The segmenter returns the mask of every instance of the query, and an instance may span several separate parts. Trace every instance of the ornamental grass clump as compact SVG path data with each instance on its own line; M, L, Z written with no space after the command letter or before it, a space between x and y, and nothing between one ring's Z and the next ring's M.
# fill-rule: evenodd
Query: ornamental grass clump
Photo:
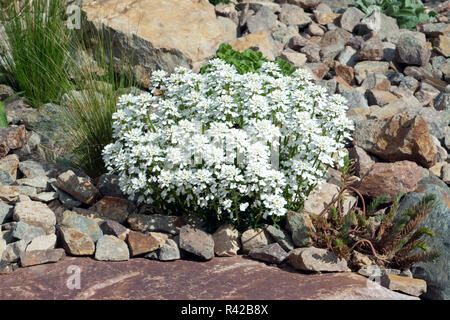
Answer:
M258 73L239 74L234 67L219 59L213 59L203 74L196 74L185 68L177 68L171 76L162 71L154 72L152 76L152 93L137 95L125 95L120 98L117 111L114 115L113 134L115 142L105 147L103 157L108 170L119 175L120 186L124 192L141 203L152 204L171 213L195 213L207 219L212 217L223 222L231 222L241 230L271 219L276 223L288 210L300 210L307 195L323 178L329 166L342 161L344 143L350 136L352 123L346 116L345 99L339 95L328 95L325 89L311 82L309 72L300 68L287 77L282 75L277 64L270 62L263 63Z

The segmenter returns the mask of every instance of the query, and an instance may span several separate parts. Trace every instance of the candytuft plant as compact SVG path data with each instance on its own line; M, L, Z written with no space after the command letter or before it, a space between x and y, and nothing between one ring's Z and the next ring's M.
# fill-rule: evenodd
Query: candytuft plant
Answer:
M436 17L436 12L432 11L427 12L421 0L356 0L353 5L365 13L366 17L371 15L374 11L379 11L396 19L400 28L409 29L414 29L420 21L433 21L433 17Z
M152 73L152 93L137 95L125 95L120 98L113 125L115 142L104 148L104 159L108 170L117 173L122 190L139 202L149 203L172 213L197 214L204 218L213 217L218 220L232 223L242 231L268 220L276 223L289 209L300 210L304 199L315 186L322 181L328 167L342 160L344 143L349 137L353 124L346 116L345 99L339 95L328 95L325 89L310 82L310 74L306 70L298 69L288 76L283 76L277 63L263 62L257 71L240 74L235 66L221 59L213 59L200 75L184 68L177 68L171 76L162 70Z

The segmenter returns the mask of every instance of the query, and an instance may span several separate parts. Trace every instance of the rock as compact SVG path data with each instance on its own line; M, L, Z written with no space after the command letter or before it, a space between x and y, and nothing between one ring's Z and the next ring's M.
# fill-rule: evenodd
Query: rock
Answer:
M446 35L450 33L450 25L446 23L428 23L420 25L420 31L426 35L428 37L438 37L441 35Z
M19 179L16 181L18 185L24 186L28 186L36 188L42 191L43 191L47 190L48 182L49 181L48 177L44 176L37 176L39 177L27 178Z
M353 32L354 29L359 23L364 16L364 13L358 9L354 7L348 7L342 15L340 21L340 26L345 30L351 32Z
M388 42L382 42L383 52L383 56L382 60L389 62L395 60L396 45L392 43Z
M302 8L300 8L297 6L289 4L283 4L281 7L280 13L278 19L283 23L287 25L295 25L299 27L300 28L302 28L311 23L311 18L304 12ZM275 18L276 20L276 16L274 14Z
M322 249L313 247L308 247L306 248L298 248L290 252L289 257L289 263L295 268L299 270L307 271L320 272L342 272L349 271L347 266L347 262L343 259L338 258L334 253L326 249Z
M0 261L2 261L2 257L4 252L6 249L7 245L6 240L5 240L1 238L0 239Z
M337 60L341 65L345 65L353 67L356 65L357 61L358 51L349 46L346 46L343 51L342 50L338 56Z
M177 226L179 226L178 217L174 216L169 216L157 214L148 215L142 214L136 214L132 213L128 218L128 222L132 230L143 232L149 231L164 232L169 233L175 235L179 233Z
M46 176L47 172L45 168L42 164L32 160L26 160L28 161L23 161L19 163L19 170L23 173L26 178L32 178L40 176Z
M300 51L302 48L303 47L309 44L316 44L314 43L313 43L303 37L299 35L296 35L292 37L288 40L287 47L295 51Z
M333 13L331 12L327 12L316 10L314 10L314 15L317 22L318 23L322 25L326 25L334 22L339 16L340 18L340 14Z
M103 235L98 241L96 246L95 255L95 260L106 261L126 261L130 259L130 254L126 243L123 241L113 236L109 235Z
M292 211L288 211L286 221L286 227L291 233L293 242L295 246L299 247L303 247L307 246L311 243L311 239L310 234L316 231L314 227L308 213L300 213Z
M274 40L277 47L286 47L286 45L290 39L291 38L298 35L298 27L293 25L288 26L284 24L279 21L277 21L276 25L270 30L271 35Z
M42 192L35 195L30 195L30 198L33 200L47 203L57 199L59 198L59 196L58 192Z
M337 76L338 76L345 80L348 84L352 84L354 81L354 71L352 67L350 66L340 64L336 64L334 69Z
M386 91L390 89L390 82L387 77L383 74L376 73L372 73L367 75L367 76L363 81L361 85L361 88L368 90L372 89Z
M19 240L24 240L28 242L29 242L36 237L46 235L46 233L44 229L30 225L22 221L19 221L16 225L16 226L13 232L13 237Z
M450 184L450 165L449 163L445 163L442 167L441 172L441 178L446 184Z
M315 83L323 87L327 90L327 93L331 95L336 93L337 81L335 78L328 80L320 80Z
M59 189L57 189L58 197L59 201L67 208L75 208L82 205L82 202L78 201L75 199L69 194Z
M54 249L56 245L57 238L55 234L51 234L49 235L42 235L34 238L27 247L26 252L38 250L47 250Z
M263 247L268 245L269 241L268 237L263 229L259 228L257 229L250 229L242 233L241 237L242 249L243 253L247 254L253 249Z
M15 92L11 87L4 84L0 84L0 101L2 101L15 94Z
M328 183L320 183L318 187L311 192L305 201L303 209L304 213L319 215L329 204L333 199L339 192L339 187L336 185ZM345 198L343 206L343 213L346 214L351 207L356 203L357 199L353 196L345 193Z
M426 65L429 61L431 55L431 51L428 47L424 41L420 41L417 37L410 33L402 33L399 38L396 49L396 62L403 63L409 65L415 65L422 66Z
M364 79L370 74L373 73L377 73L381 74L386 75L389 67L389 63L388 62L380 61L362 61L357 63L354 67L355 75L356 81L357 79L358 84L361 84Z
M229 42L233 49L240 52L250 48L258 48L258 51L260 51L266 59L273 61L278 54L278 51L275 45L274 41L271 36L267 31L259 31L254 33L249 34Z
M355 161L355 172L359 178L365 175L371 168L375 163L371 156L366 153L365 150L357 146L355 146L349 149L349 157Z
M102 217L116 221L122 223L126 221L130 211L131 211L132 207L131 203L126 199L107 196L100 200L90 207L90 210L97 212Z
M375 31L380 37L382 41L386 40L390 42L395 44L398 42L399 34L399 28L396 19L386 15L380 12L375 12L368 17L362 19L360 24L356 28L364 33Z
M22 252L20 256L20 262L22 267L25 267L37 265L49 263L54 263L62 259L65 255L64 249L50 249L46 250L36 250L28 252Z
M321 26L313 22L309 24L307 30L308 33L313 36L323 36L324 32L324 31L321 27Z
M284 230L277 228L276 227L272 225L268 225L265 230L275 242L279 244L284 250L288 252L294 249L294 245L291 238Z
M355 130L353 134L354 144L375 155L382 159L391 161L406 160L414 161L427 168L433 167L437 160L437 150L431 140L427 123L421 116L411 117L404 114L398 114L387 120L370 119L357 122L355 126Z
M119 184L119 180L118 176L109 174L102 174L99 179L98 186L98 188L100 192L103 196L108 196L113 197L124 198L124 195L120 188Z
M204 260L211 260L214 256L214 245L215 245L213 237L209 234L199 229L194 228L189 225L185 225L180 229L179 240L179 247L185 251L194 255Z
M177 244L174 240L170 239L166 239L168 240L164 243L159 251L159 255L158 256L159 260L164 261L169 261L176 260L180 259L180 252Z
M256 248L252 249L249 253L249 256L257 260L260 260L269 263L279 264L281 263L288 257L288 253L277 243L273 243L264 247Z
M34 201L24 201L16 204L14 209L13 216L14 221L20 222L21 221L31 226L42 228L47 234L51 234L55 232L56 217L52 210L45 204L40 202Z
M247 27L250 33L253 33L259 31L268 31L275 25L277 20L277 16L273 12L271 9L266 6L262 6L255 15L250 16L247 20ZM284 23L282 19L279 20Z
M386 274L381 277L381 284L385 287L393 291L397 291L408 294L414 296L419 296L427 292L427 284L424 280L418 279L414 279L407 277L396 275L390 274Z
M443 162L447 160L448 156L448 154L445 148L441 146L441 143L435 136L431 135L431 139L433 143L436 147L437 151L437 162Z
M18 149L22 147L26 137L26 130L24 125L20 125L22 126L14 127L0 128L0 159L6 156L10 150Z
M341 94L347 101L347 105L349 109L356 108L368 108L368 104L367 100L364 95L364 94L357 90L344 90Z
M140 232L130 231L127 238L127 242L130 249L130 252L132 257L151 252L156 250L160 248L160 242L151 235L144 234Z
M382 60L384 56L383 45L379 36L375 33L376 34L371 34L371 37L365 41L361 47L361 48L358 55L358 60L368 60L372 61L377 60Z
M449 110L450 108L450 86L447 86L444 91L440 92L438 95L434 100L434 107L435 109L440 111L443 110Z
M448 271L450 268L450 253L449 246L447 246L450 227L450 189L445 183L436 178L430 177L421 180L418 185L415 191L404 196L400 203L398 211L398 216L410 209L422 199L425 194L434 194L437 198L439 204L431 210L419 226L417 226L417 230L426 227L434 232L435 236L426 239L427 245L431 248L439 250L442 254L437 261L425 263L416 263L411 270L413 273L414 277L422 279L427 282L427 292L423 297L428 299L447 300L450 298L450 280L448 276Z
M414 94L419 102L420 102L422 106L426 106L430 104L430 106L434 106L434 101L433 101L440 93L440 91L431 85L424 82L423 81L420 85L420 89ZM450 101L450 94L448 94L449 98ZM438 109L436 110L440 110L442 109Z
M71 255L77 256L90 255L94 254L95 250L95 246L94 243L88 234L81 232L76 229L64 227L59 228L60 238L63 246L67 253Z
M222 3L215 5L214 9L217 16L225 17L230 19L237 24L239 24L239 13L236 9L234 4L230 3L226 4Z
M236 255L240 248L239 237L239 233L232 225L226 224L218 228L216 232L213 234L214 246L214 251L217 256L228 257Z
M10 154L12 155L8 155L0 160L0 171L2 170L9 174L12 178L14 180L16 180L17 176L17 169L19 165L19 158L14 154Z
M433 174L438 177L441 177L441 174L442 168L445 163L443 162L438 162L433 167L429 168L429 171Z
M366 255L360 253L354 250L351 255L351 260L352 264L357 266L360 268L366 268L372 266L373 264L370 258Z
M319 4L321 4L323 0L288 0L289 3L299 6L304 9L312 9L316 8Z
M93 204L99 196L99 192L97 188L90 182L90 180L84 177L78 176L71 170L68 170L58 176L56 182L56 186L66 192L72 196L76 199L86 204Z
M152 71L161 69L171 72L179 65L198 70L203 63L215 53L220 43L231 40L231 36L223 26L217 21L214 7L206 1L194 2L189 0L169 1L150 0L126 1L106 0L107 1L85 1L82 8L86 15L88 21L96 23L100 22L113 31L117 53L140 52L133 60L134 65L140 67L134 72L148 73ZM140 82L144 85L150 85L143 78Z
M321 61L321 55L320 57L321 50L320 46L316 43L308 42L307 44L300 49L300 52L306 55L307 61L312 63L316 63Z
M329 69L329 68L326 64L322 63L318 62L320 63L307 63L305 66L311 73L315 79L316 80L320 80L328 73Z
M88 234L94 243L98 241L103 235L102 231L99 226L97 222L71 211L65 211L62 218L61 225L65 227L75 229L81 232Z
M307 57L305 54L296 52L297 51L285 50L281 53L280 57L285 60L289 62L293 65L298 67L302 66L306 63L307 59Z
M0 169L0 185L8 185L8 186L14 183L15 181L14 179L9 173L2 169Z
M448 58L450 57L450 37L445 35L440 35L438 38L437 45L435 48L440 54Z
M422 179L424 175L423 171L416 163L409 161L399 161L392 163L375 163L369 171L367 175L363 177L359 183L358 190L364 195L374 198L383 195L389 196L390 200L393 200L399 192L406 193L414 191L417 187L417 183Z
M367 98L370 105L377 105L382 107L383 106L389 103L398 99L398 97L391 93L387 91L372 89L367 91Z
M323 61L333 60L340 52L344 50L346 43L351 39L351 34L341 28L337 28L337 29L326 32L319 42L322 51L322 55Z
M4 250L3 254L0 258L0 261L10 263L14 263L19 261L20 257L20 256L25 250L27 246L28 242L29 241L23 240L21 240L8 244Z
M111 220L106 220L102 222L99 225L104 235L112 235L120 239L121 240L125 241L127 236L129 232L129 229L128 229L121 224L115 221Z
M12 219L13 215L13 206L11 206L5 203L0 200L0 225L7 222L8 220Z

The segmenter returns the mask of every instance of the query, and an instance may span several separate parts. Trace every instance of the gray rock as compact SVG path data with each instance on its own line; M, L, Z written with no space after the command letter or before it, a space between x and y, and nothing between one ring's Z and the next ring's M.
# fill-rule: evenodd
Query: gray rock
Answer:
M420 41L416 36L410 33L403 33L399 38L396 49L396 62L403 63L409 65L416 65L421 66L426 65L429 61L431 55L431 51L428 47L424 41Z
M321 61L321 49L319 45L315 43L309 42L307 44L300 49L300 52L306 55L307 61L312 63Z
M214 256L214 241L213 237L209 234L201 230L192 227L187 225L180 228L179 241L179 247L183 250L192 254L200 258L206 260L211 260Z
M370 33L364 37L364 42L361 47L358 56L358 60L372 60L370 61L378 60L382 60L384 56L383 45L379 36L375 33Z
M13 237L19 240L24 240L28 242L29 242L33 239L39 236L45 236L46 234L45 230L41 228L30 225L22 221L19 221L16 226L13 232Z
M19 170L23 173L26 178L31 178L41 176L46 176L47 174L46 170L42 164L38 162L31 160L26 160L28 161L23 161L19 163Z
M386 40L392 43L396 44L398 40L399 34L399 28L396 19L379 12L375 12L371 15L361 20L361 22L356 29L364 33L367 33L373 31L377 32L377 33L383 41Z
M361 88L363 88L367 90L373 89L382 85L388 79L386 75L378 73L370 73L366 77L361 84ZM387 83L387 86L389 86L389 83Z
M160 248L158 256L159 260L164 261L170 261L180 259L180 252L177 244L174 240L170 239L167 239L163 246Z
M100 192L103 196L122 197L123 199L124 195L120 188L118 176L109 174L102 174L99 179L98 187Z
M10 185L14 183L15 181L13 177L6 171L0 168L0 185Z
M21 201L15 205L14 210L13 217L14 221L20 222L21 221L27 224L44 229L47 234L50 234L55 232L56 217L53 211L46 205L40 202L34 201Z
M377 73L381 74L386 75L389 68L389 64L388 62L380 61L362 61L357 63L354 67L355 77L358 83L361 84L364 79L369 75L372 73Z
M450 184L450 163L445 163L442 167L441 177L443 181L447 184Z
M310 17L304 12L302 8L300 8L297 6L289 4L284 4L281 6L281 10L279 16L279 20L283 23L287 25L295 25L301 28L305 27L307 25L312 21Z
M420 26L420 31L426 35L428 37L439 37L439 35L444 35L450 33L450 27L448 23L427 23Z
M446 58L442 56L438 55L430 59L432 66L434 69L438 69L446 62Z
M308 214L295 212L293 211L288 211L286 218L286 228L291 232L293 243L298 247L305 247L311 243L311 238L310 236L311 232L315 231L310 218Z
M291 3L304 9L313 9L320 5L321 4L323 0L288 0L287 2ZM286 1L281 1L284 2ZM277 2L279 2L278 0Z
M269 237L265 230L264 230L260 228L256 229L250 229L244 232L241 236L242 252L248 254L252 249L256 248L263 247L267 245L271 242Z
M428 287L427 293L423 296L426 298L442 300L446 300L450 299L450 280L448 272L450 269L450 249L448 236L450 233L450 209L448 199L450 199L450 190L448 186L437 178L428 177L421 180L416 191L408 194L401 200L398 212L399 216L404 213L421 200L424 195L429 194L435 194L439 203L429 214L417 228L427 227L435 233L434 237L426 239L428 246L441 252L440 258L435 263L418 263L413 266L411 270L413 273L414 277L426 280Z
M383 60L389 62L393 61L395 58L396 45L392 43L388 42L382 42L383 48Z
M36 237L31 241L26 250L27 252L37 250L45 250L54 249L56 244L57 238L55 234L50 234L52 235L44 235Z
M74 229L84 233L88 234L94 243L98 241L103 235L103 233L99 226L97 222L93 220L83 216L71 211L65 211L63 214L63 218L60 224L65 227Z
M178 217L174 216L170 216L157 214L145 215L147 214L131 214L128 218L128 222L132 230L143 232L149 231L162 232L171 233L169 234L175 235L179 233L176 223Z
M9 245L7 245L2 257L0 259L2 261L7 261L5 262L11 263L18 262L22 253L25 252L26 248L28 244L28 241L22 240L7 244Z
M247 27L250 33L253 33L259 31L268 31L275 25L277 20L277 16L273 13L271 9L266 6L264 6L259 9L257 13L247 19ZM279 21L283 22L282 20Z
M400 85L401 81L403 80L405 76L402 73L391 70L390 70L387 75L387 77L393 86L394 85Z
M450 152L450 127L446 127L444 130L444 140L445 146ZM1 207L1 202L0 205ZM1 218L0 221L1 223Z
M434 100L434 107L436 110L443 111L449 111L450 109L450 85L446 87L445 90L440 93Z
M294 249L294 245L290 236L290 235L283 230L275 227L272 225L268 225L265 230L270 235L273 240L277 243L285 250L289 252L290 251Z
M96 246L95 257L96 260L105 261L126 261L130 259L130 255L127 244L122 240L121 240L116 237L109 235L105 235L99 239Z
M36 188L42 191L46 191L48 186L48 180L49 180L47 176L34 176L36 177L19 179L16 181L18 185L24 186L28 186Z
M338 258L334 253L326 249L322 249L313 247L308 247L306 248L298 248L290 252L289 257L289 263L295 268L299 270L307 271L322 272L340 272L351 271L347 266L346 260Z
M341 64L353 67L356 65L357 61L358 51L349 46L346 46L343 51L341 51L337 59L339 62Z
M256 248L252 249L249 253L249 256L257 260L260 260L265 262L279 264L283 262L288 256L288 254L278 243L274 243L264 247Z
M78 207L82 205L82 202L77 200L74 198L69 194L60 189L57 189L58 197L59 201L66 207L70 209L73 208Z
M354 7L350 7L346 9L346 10L342 15L340 21L340 26L344 29L352 33L354 29L364 16L364 13L358 9Z
M347 99L347 105L349 109L356 108L361 108L368 109L368 102L364 95L360 91L356 90L345 90L342 92L342 96Z
M5 240L1 238L0 239L0 261L2 261L2 257L5 250L6 250L7 244L6 240Z
M100 222L100 227L104 235L112 235L120 239L125 241L126 237L127 233L128 235L129 230L121 224L113 220L106 220L101 223Z
M59 198L59 193L57 192L42 192L35 195L30 195L30 198L33 200L47 203L57 199Z
M336 93L337 86L337 82L335 78L328 80L320 80L316 82L319 85L327 89L327 93L331 95Z

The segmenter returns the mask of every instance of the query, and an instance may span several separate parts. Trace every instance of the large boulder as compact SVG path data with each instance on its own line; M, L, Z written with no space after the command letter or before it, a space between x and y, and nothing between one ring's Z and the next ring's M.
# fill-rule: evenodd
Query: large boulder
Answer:
M178 0L104 0L98 1L86 0L82 7L88 21L95 24L102 23L113 32L117 53L133 54L137 73L141 72L141 83L149 84L145 74L155 70L161 69L171 72L178 66L192 67L197 70L205 60L213 56L220 43L235 39L236 33L227 32L227 28L217 20L214 8L208 1Z
M400 214L404 213L421 200L424 195L428 194L432 194L436 195L439 204L427 215L422 223L416 228L420 229L426 227L430 229L435 233L434 237L425 240L430 248L439 250L441 255L436 262L420 263L415 264L411 269L415 277L426 280L427 284L427 292L424 297L432 299L446 300L450 299L450 248L449 244L450 224L450 188L438 178L428 177L423 179L419 182L418 187L414 192L408 194L401 200L398 212Z

